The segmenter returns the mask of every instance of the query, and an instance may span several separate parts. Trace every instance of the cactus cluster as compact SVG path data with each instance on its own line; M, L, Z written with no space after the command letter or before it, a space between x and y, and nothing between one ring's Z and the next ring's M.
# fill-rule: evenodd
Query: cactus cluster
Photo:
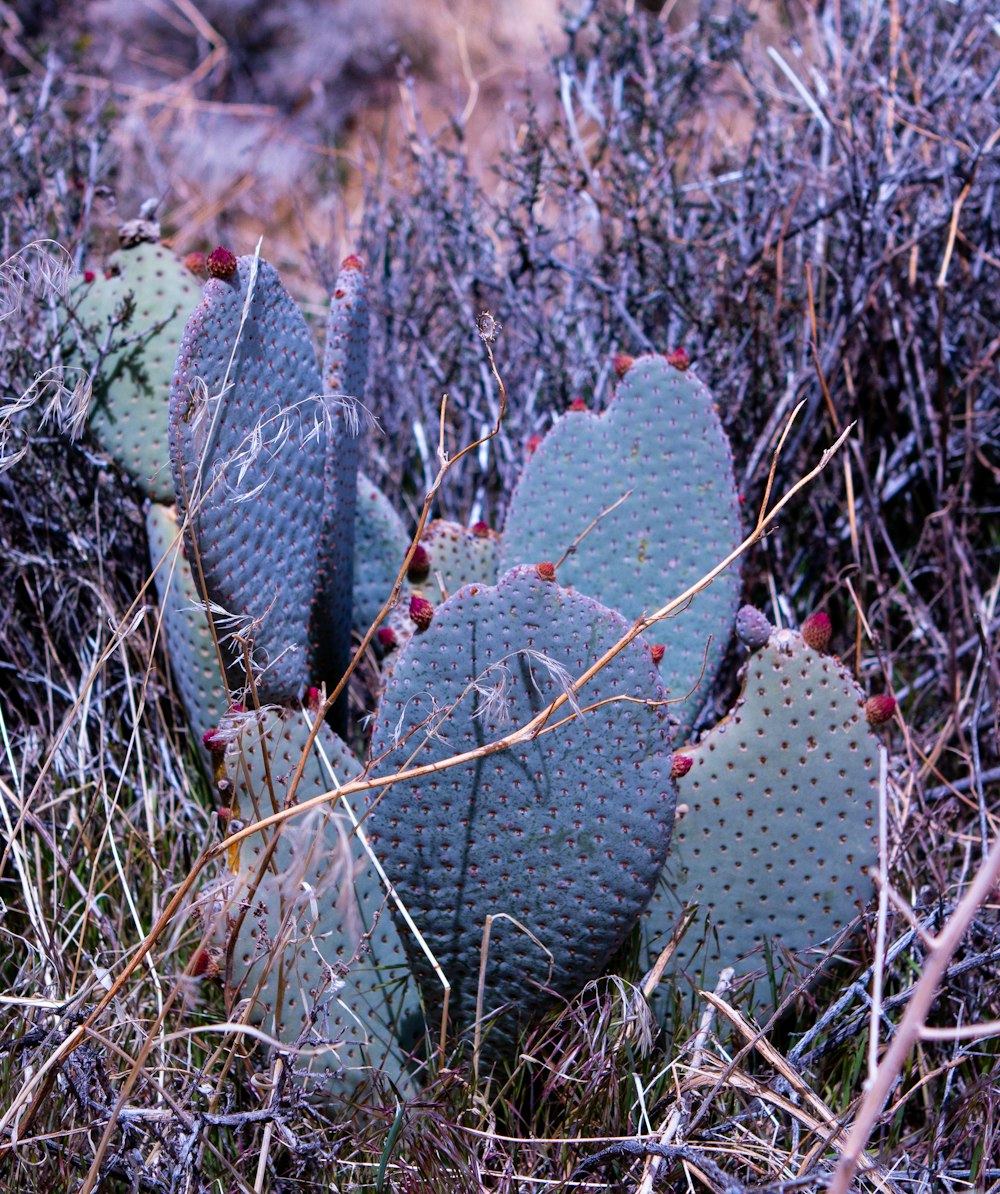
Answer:
M199 298L188 270L157 245L122 249L115 284L102 301L104 383L92 430L153 498L148 520L167 646L181 695L237 822L255 821L295 800L331 792L323 811L243 840L215 891L209 931L223 957L228 1002L293 1047L297 1068L341 1092L375 1069L405 1088L416 1023L443 1010L446 977L452 1028L471 1036L496 1019L495 1046L511 1039L520 1021L594 978L641 920L652 957L689 903L701 906L703 932L688 934L674 965L747 963L768 938L795 952L827 938L852 916L871 854L875 745L861 695L842 667L825 655L831 626L821 615L798 634L776 632L757 610L738 612L739 571L732 567L646 641L628 630L735 550L742 536L730 449L711 396L682 355L615 358L620 385L603 415L571 408L531 451L501 531L432 521L415 548L393 505L358 470L361 403L365 400L368 313L362 262L345 260L331 299L322 367L300 312L267 262L218 250L197 266L210 276ZM382 690L365 759L356 759L335 730L345 727L345 701L316 730L294 795L288 784L308 746L318 687L331 692L346 673L353 644L379 617L408 555L410 568L372 643L383 662ZM728 720L676 755L710 690L734 624L751 650L743 694ZM366 806L357 788L343 806L333 794L340 784L363 774L379 785ZM95 298L77 299L73 319L100 341ZM124 353L150 385L141 393L118 383ZM123 447L128 436L149 440L159 459ZM140 332L157 351L142 365ZM390 885L410 914L397 921ZM677 793L688 809L674 828Z

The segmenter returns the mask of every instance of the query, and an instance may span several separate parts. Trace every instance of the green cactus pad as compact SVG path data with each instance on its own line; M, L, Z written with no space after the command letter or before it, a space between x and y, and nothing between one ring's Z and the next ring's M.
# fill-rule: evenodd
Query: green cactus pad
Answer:
M298 698L312 681L315 669L309 640L325 511L325 438L322 427L321 382L311 341L301 312L284 289L274 268L260 260L250 301L248 292L254 260L243 256L232 278L208 280L203 299L186 324L171 387L170 432L171 464L181 512L188 511L201 554L209 598L235 617L254 621L255 662L263 669L257 685L264 702ZM246 682L238 657L230 678L234 689Z
M107 277L99 275L73 289L74 315L93 347L103 346L110 332L110 345L121 345L106 355L94 384L94 403L90 416L90 428L101 446L135 481L147 496L166 502L174 501L174 488L169 466L168 415L170 386L177 350L187 317L199 301L202 286L178 257L161 245L145 242L117 252L109 259ZM130 312L124 321L116 322L125 311Z
M552 995L571 996L597 975L628 934L650 898L666 854L674 816L669 723L664 706L647 704L665 696L647 648L634 641L579 693L582 706L619 696L517 748L386 789L368 816L373 843L397 889L451 983L451 1022L467 1032L474 1021L480 952L487 915L511 916L493 923L485 990L485 1013L512 1007L516 1019L546 1006ZM377 713L371 750L377 772L386 775L403 766L428 764L494 741L539 713L628 629L624 618L594 601L539 577L529 565L509 572L496 586L466 585L437 609L429 630L411 638L395 664ZM414 940L403 938L427 1006L440 1009L441 985ZM563 707L553 721L562 722L571 710Z
M353 621L355 631L360 635L366 633L388 599L410 544L410 538L401 518L387 498L364 474L358 474L358 488L355 529L354 588ZM401 616L390 623L395 626L408 606L412 590L405 578L397 609ZM410 629L405 629L404 637L408 637Z
M329 422L325 474L326 513L319 564L319 580L313 633L317 665L317 678L332 688L342 677L350 663L356 514L361 428L367 378L369 339L369 311L366 274L358 257L348 257L341 267L330 301L323 365L324 397ZM345 691L338 714L346 716L347 696Z
M173 675L191 728L200 743L204 734L216 726L229 704L210 627L191 567L181 549L176 508L150 502L146 518L152 566L160 565L154 579L163 620L162 630Z
M864 695L841 663L808 647L796 631L777 631L748 661L743 693L729 717L686 753L694 760L690 772L678 781L679 799L690 808L678 822L665 878L647 916L653 955L665 942L683 906L697 902L702 916L688 932L674 957L678 967L705 966L705 982L711 983L721 966L734 966L740 974L764 968L759 947L770 938L796 954L826 941L852 920L872 889L865 870L877 860L873 839L878 795L878 741L864 718Z
M287 1045L296 1042L313 1013L318 1013L304 1053L290 1059L314 1093L347 1094L378 1069L398 1086L406 1084L405 1062L397 1035L398 1026L418 1009L399 937L385 905L385 891L339 802L284 823L269 862L262 834L245 839L222 887L214 912L215 942L225 947L233 932L226 1004L232 1009L242 999L253 998L252 1020ZM262 731L251 717L226 749L226 772L232 782L235 814L244 822L258 819L285 805L287 788L307 742L310 727L304 713L266 714ZM361 768L344 743L323 723L296 794L300 801L321 794L356 776ZM248 909L237 929L232 927L263 869Z
M497 578L498 564L498 537L493 531L486 531L481 534L459 524L445 520L435 520L429 524L421 541L429 556L430 574L421 586L423 595L433 602L437 602L456 592L462 586L469 583L495 584Z
M512 499L501 543L501 568L529 560L557 560L592 522L630 490L631 496L593 527L559 569L559 580L634 619L663 605L727 557L742 539L730 449L708 390L693 374L680 372L659 356L636 359L603 416L572 410L560 420L529 459ZM657 626L654 636L667 647L660 672L672 698L681 698L695 687L705 665L702 690L709 689L728 642L739 598L739 572L735 564L676 617ZM672 710L686 733L701 703L697 694Z

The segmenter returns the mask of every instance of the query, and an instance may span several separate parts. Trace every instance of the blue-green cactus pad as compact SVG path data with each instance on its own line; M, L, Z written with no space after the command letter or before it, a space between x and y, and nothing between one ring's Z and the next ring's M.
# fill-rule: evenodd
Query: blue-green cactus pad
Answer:
M497 578L498 566L498 537L492 530L481 533L447 520L435 520L428 525L421 541L429 557L430 573L420 586L423 595L434 604L469 583L495 584Z
M182 551L176 508L150 502L146 518L152 566L160 565L154 579L163 620L162 631L173 675L191 728L200 743L204 734L214 728L228 707L229 703L208 618L189 562Z
M318 1094L348 1094L376 1069L398 1085L405 1084L405 1060L396 1034L401 1022L418 1009L399 937L385 904L386 893L341 806L335 802L285 824L233 944L228 1002L254 998L251 1019L286 1044L296 1042L314 1011L319 1013L303 1054L290 1059L295 1069L309 1073L309 1089ZM233 785L237 818L248 823L284 806L289 784L308 739L309 723L304 714L289 713L264 715L263 734L251 717L226 749L226 772ZM244 840L221 888L214 912L216 943L226 945L232 924L265 862L265 840L258 834ZM296 794L301 802L356 777L361 768L344 743L323 723ZM265 753L273 787L268 785ZM335 982L324 987L328 974Z
M617 697L519 747L385 790L368 815L373 843L399 893L451 983L451 1021L467 1032L474 1018L480 951L487 915L515 917L494 922L485 987L485 1013L509 1006L522 1015L540 1009L553 994L571 997L598 973L627 936L653 891L669 845L674 806L668 717L659 702L665 694L647 647L634 641L579 693L581 706ZM428 631L411 639L396 662L378 709L371 750L378 774L435 761L491 743L541 711L628 630L624 618L594 601L541 578L529 565L507 573L496 586L466 585L438 608ZM415 941L403 938L427 1005L440 1008L442 987ZM563 707L553 721L564 720L571 710Z
M355 529L354 590L353 622L356 632L363 636L375 620L389 596L410 545L410 538L400 516L386 497L362 472L358 477L358 488ZM398 617L390 622L405 638L411 631L403 624L412 591L405 578L397 607Z
M179 258L162 245L145 242L114 253L108 262L110 277L99 275L73 289L74 314L93 345L102 345L129 295L133 306L128 320L114 326L110 344L119 346L106 356L94 383L94 403L90 416L90 428L101 445L150 498L166 502L174 501L174 488L169 465L168 416L170 385L177 351L187 318L200 299L201 285Z
M367 378L369 342L369 311L366 274L358 257L348 257L343 264L330 299L323 364L324 399L327 422L327 450L325 466L326 516L321 544L314 638L317 662L317 678L332 688L342 677L350 661L358 471L363 410Z
M631 497L596 525L559 568L559 579L633 619L663 606L732 552L742 539L730 448L706 386L690 373L682 373L656 355L636 359L603 416L569 410L530 457L512 499L501 543L501 568L530 560L558 560L580 533L631 489ZM659 625L650 634L667 647L660 671L672 698L683 698L699 681L711 637L702 688L709 688L728 642L739 597L740 575L735 564L676 617ZM673 709L684 733L689 729L701 703L698 695Z
M208 280L202 300L186 324L172 383L170 422L171 465L181 513L188 512L199 547L210 598L235 617L254 620L255 661L263 670L257 684L262 701L277 701L298 698L313 680L314 663L309 639L325 510L325 443L319 370L306 323L272 266L261 260L241 328L254 259L242 257L232 278ZM238 665L233 671L233 687L240 685Z
M853 919L872 891L866 871L876 860L874 832L878 794L878 741L864 717L864 695L841 663L808 647L796 631L773 631L767 644L749 658L743 692L731 714L692 749L693 767L678 783L680 800L690 808L677 824L665 878L647 916L653 955L665 942L682 907L696 902L702 914L674 955L676 966L697 968L698 981L713 982L721 966L734 966L740 974L764 968L761 946L767 938L798 954L828 940Z

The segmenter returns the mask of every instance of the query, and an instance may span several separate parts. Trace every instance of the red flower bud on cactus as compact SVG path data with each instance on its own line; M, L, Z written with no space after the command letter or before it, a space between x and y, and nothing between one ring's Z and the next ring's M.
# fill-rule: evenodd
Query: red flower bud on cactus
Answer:
M321 691L318 687L310 686L307 690L305 701L306 708L315 713L319 711L323 700Z
M411 598L409 610L410 618L414 623L418 632L426 631L433 619L434 606L424 598L415 596Z
M197 277L205 277L208 271L208 260L204 252L194 251L187 254L182 262L188 270Z
M480 520L470 528L472 534L479 538L489 538L492 533L491 529L485 521Z
M865 715L871 727L876 728L884 724L893 718L897 707L897 701L889 694L882 694L870 697L865 706Z
M806 619L801 628L802 637L809 647L819 652L825 652L830 642L832 631L832 625L827 613L817 612Z
M220 732L218 726L205 732L202 737L202 742L204 747L214 754L225 751L226 741Z
M342 261L341 266L341 271L353 271L362 272L365 268L363 260L357 255L351 254Z
M677 779L682 777L688 773L693 765L693 759L689 756L674 753L670 775L672 779Z
M408 578L411 582L420 583L430 575L431 563L428 551L422 544L418 544L414 549L407 571Z
M680 371L686 371L690 365L690 357L688 353L684 348L680 347L673 350L665 355L667 362Z
M543 436L538 434L534 434L528 439L526 447L527 455L530 456L536 452L543 440Z
M196 954L191 970L192 976L211 980L220 979L222 972L222 966L220 960L220 951L213 949L202 949Z
M651 644L650 650L653 661L658 666L663 659L665 654L665 645L661 643Z
M84 271L83 278L84 282L89 284L95 280L96 276L95 272L91 270L86 270L88 271Z
M573 411L585 411L589 408L583 399L577 398L569 405L568 410Z
M376 641L386 654L396 648L398 641L395 631L390 627L382 626L376 632Z
M618 378L622 379L634 363L635 358L629 354L623 353L617 353L613 359L613 368Z
M210 276L222 279L227 279L233 276L237 270L237 257L228 249L218 245L207 258L206 267Z
M549 561L545 561L537 564L535 570L540 579L553 583L556 579L556 567L554 563Z

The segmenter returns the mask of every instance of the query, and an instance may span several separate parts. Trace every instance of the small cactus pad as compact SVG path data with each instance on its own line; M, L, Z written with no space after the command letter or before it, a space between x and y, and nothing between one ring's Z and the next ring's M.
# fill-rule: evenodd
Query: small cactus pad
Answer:
M190 564L182 552L176 509L151 501L146 517L152 567L159 566L154 579L163 620L163 634L172 672L191 728L199 741L216 726L229 704L207 615Z
M252 996L256 1005L250 1017L287 1045L297 1040L316 1009L319 1013L303 1044L306 1052L289 1058L294 1069L310 1073L310 1090L347 1094L374 1069L383 1070L398 1085L403 1079L403 1062L396 1034L397 1025L416 1008L401 943L385 904L385 892L342 807L334 800L321 810L284 823L269 860L266 853L271 836L255 835L242 842L213 912L215 944L231 948L227 1007ZM243 823L258 819L285 805L288 787L308 740L309 724L303 713L246 717L226 750L226 772L233 786L234 815ZM322 723L296 794L299 801L321 794L358 775L359 766L347 747Z
M864 696L841 663L810 648L797 632L782 629L748 660L743 692L729 717L686 753L694 762L678 785L680 798L690 809L676 826L671 857L649 914L653 952L662 945L686 903L698 903L701 917L688 931L675 956L679 967L697 967L697 981L707 981L723 966L735 966L740 974L764 968L762 955L748 956L770 938L796 954L828 940L852 919L871 891L865 869L875 861L874 832L878 783L878 741L864 721Z
M104 359L94 383L95 402L90 415L90 428L101 445L148 496L158 501L173 502L174 490L169 464L168 419L170 384L177 350L187 317L199 301L202 286L178 257L161 245L144 242L115 253L109 261L108 276L93 276L72 291L75 317L88 339L88 354L107 344L113 349Z
M326 419L325 508L313 633L317 673L331 689L340 681L350 663L360 434L367 381L369 345L369 311L366 276L359 258L348 258L342 267L330 299L323 364L324 403ZM346 692L338 712L341 717L347 712Z
M423 586L425 594L433 603L450 595L467 583L494 584L497 578L498 557L497 536L489 530L483 532L444 520L430 522L419 545L426 551L429 570Z
M452 984L451 1022L466 1032L474 1021L480 952L487 916L494 915L483 1005L490 1018L502 1007L524 1016L546 1005L552 993L570 997L597 975L628 934L651 895L669 844L674 805L668 716L664 707L645 703L665 697L647 648L635 641L615 657L578 695L581 706L620 696L569 720L570 706L561 707L550 730L529 743L383 790L368 817L373 844L426 941ZM395 664L377 713L371 750L378 774L439 761L493 742L542 711L628 630L624 618L586 597L539 578L532 566L510 571L496 586L467 585L438 607L428 631L410 639ZM427 1006L441 1008L441 986L416 942L403 938Z
M355 525L354 588L353 622L355 631L362 636L369 629L389 596L410 544L410 538L399 515L386 497L362 472L358 477L358 492ZM400 625L409 603L411 591L405 578L399 601L394 613L400 614L390 622L400 639L407 637L411 629Z
M767 644L774 629L767 617L753 605L744 605L739 609L736 620L736 633L741 642L752 651L758 650Z
M321 384L314 352L302 314L284 289L273 266L244 256L232 278L212 278L206 283L203 300L189 318L177 358L171 393L170 430L171 464L181 512L188 510L200 550L209 598L238 619L252 620L256 662L263 670L257 684L263 702L299 698L314 677L309 639L325 508L325 436L315 433L322 414ZM231 676L234 689L246 682L238 657Z
M633 619L659 608L731 553L742 539L730 449L708 390L695 376L675 369L659 356L638 357L625 374L608 409L602 416L573 411L559 421L528 461L512 499L500 546L500 567L544 559L557 560L590 525L591 529L559 568L559 579ZM738 600L739 574L735 565L697 596L688 608L654 630L667 646L661 673L673 699L682 697L695 687L704 667L703 688L710 687L729 637ZM698 695L672 708L685 732L691 725L703 698ZM632 495L602 518L629 490Z

